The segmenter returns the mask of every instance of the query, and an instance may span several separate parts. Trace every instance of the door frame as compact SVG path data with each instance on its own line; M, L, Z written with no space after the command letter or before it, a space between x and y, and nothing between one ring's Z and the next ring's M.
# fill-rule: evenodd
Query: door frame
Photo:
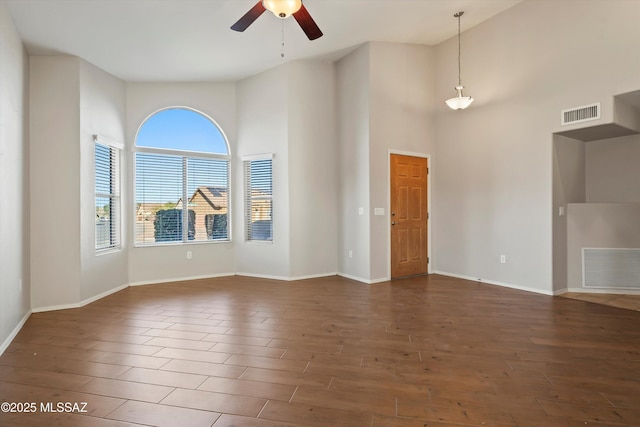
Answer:
M390 280L391 278L391 219L391 166L391 155L394 154L427 159L427 166L429 170L429 174L427 174L427 209L429 216L427 223L427 255L430 260L433 258L432 247L432 228L431 226L432 222L430 213L432 212L431 195L431 175L432 167L430 154L391 149L389 149L387 156L387 220L386 228L387 238L387 275ZM432 262L427 263L427 274L432 274Z

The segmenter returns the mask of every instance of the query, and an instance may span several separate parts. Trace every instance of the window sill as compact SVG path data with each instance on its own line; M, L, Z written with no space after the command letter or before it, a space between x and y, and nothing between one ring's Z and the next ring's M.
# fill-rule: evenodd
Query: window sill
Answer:
M134 243L133 247L136 248L165 247L189 246L196 245L210 245L229 244L233 242L230 240L212 240L210 241L200 241L178 242L167 242L147 244Z
M118 247L101 249L97 249L95 252L95 256L101 256L120 252L123 250L122 249L119 245Z

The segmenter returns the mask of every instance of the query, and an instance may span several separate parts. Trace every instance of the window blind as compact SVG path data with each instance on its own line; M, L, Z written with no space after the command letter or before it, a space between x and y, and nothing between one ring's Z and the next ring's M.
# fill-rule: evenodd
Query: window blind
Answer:
M96 251L101 251L115 249L120 247L120 191L119 172L120 148L99 142L98 136L94 136L95 144L95 243Z
M218 240L229 240L228 225L228 207L229 203L228 188L228 161L222 160L195 158L188 158L186 183L189 200L189 210L193 213L189 215L189 231L194 234L190 239L195 241Z
M272 191L273 187L272 182L272 158L264 159L247 160L244 162L245 170L245 219L246 241L273 241L273 198Z
M140 152L136 152L136 220L135 243L139 245L152 245L160 243L183 243L194 241L229 240L227 214L228 216L229 160Z

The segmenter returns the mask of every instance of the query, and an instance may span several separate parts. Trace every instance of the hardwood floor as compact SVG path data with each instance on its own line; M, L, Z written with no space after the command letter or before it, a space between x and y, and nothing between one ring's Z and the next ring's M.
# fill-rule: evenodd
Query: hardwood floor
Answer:
M0 360L0 402L14 402L13 409L35 409L34 413L0 413L1 426L254 426L258 427L291 426L455 427L466 426L573 427L640 426L640 312L564 298L551 297L435 275L371 285L334 277L286 283L252 278L232 277L128 288L82 308L34 314ZM53 412L59 402L75 412Z

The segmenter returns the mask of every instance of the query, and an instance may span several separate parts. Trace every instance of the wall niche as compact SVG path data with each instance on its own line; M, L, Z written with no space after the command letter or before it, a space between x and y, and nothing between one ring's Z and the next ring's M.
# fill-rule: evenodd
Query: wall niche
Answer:
M614 123L601 124L560 132L553 135L554 162L553 177L553 268L554 292L640 292L640 166L640 91L614 97Z

